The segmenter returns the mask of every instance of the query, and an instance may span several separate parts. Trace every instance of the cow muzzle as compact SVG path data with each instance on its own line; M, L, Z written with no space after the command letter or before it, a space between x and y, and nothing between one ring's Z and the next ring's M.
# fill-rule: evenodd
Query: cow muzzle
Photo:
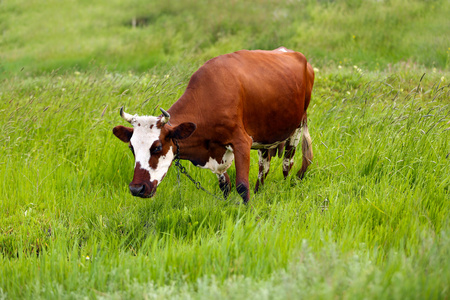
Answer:
M130 184L129 187L130 191L133 196L144 198L148 198L153 197L156 191L156 186L144 184Z

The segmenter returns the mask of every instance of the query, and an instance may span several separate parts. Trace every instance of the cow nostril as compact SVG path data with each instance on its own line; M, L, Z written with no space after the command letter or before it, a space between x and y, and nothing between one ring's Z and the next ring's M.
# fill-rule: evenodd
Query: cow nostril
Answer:
M137 196L142 193L144 189L144 185L131 185L129 186L130 192L131 192L133 196Z

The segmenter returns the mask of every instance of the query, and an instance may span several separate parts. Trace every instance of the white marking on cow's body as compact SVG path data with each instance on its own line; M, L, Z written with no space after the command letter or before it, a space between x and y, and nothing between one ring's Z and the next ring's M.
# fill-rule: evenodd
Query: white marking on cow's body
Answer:
M289 146L293 146L295 148L297 147L300 141L301 137L301 132L302 128L300 127L298 128L297 128L293 134L288 140L287 142Z
M222 160L220 163L215 159L211 157L210 157L208 162L203 166L199 166L202 168L209 169L214 173L219 175L225 173L226 171L231 165L234 159L234 155L233 150L230 146L226 146L226 150L227 149L222 158Z
M286 48L283 47L281 48L276 49L281 52L288 52Z
M159 157L158 163L156 169L150 167L149 163L151 156L150 149L153 143L158 140L161 133L161 130L156 125L160 118L151 116L133 116L132 124L134 129L130 142L133 147L135 155L135 168L139 162L140 168L149 172L151 181L157 180L158 184L160 183L167 172L173 160L174 156L171 146L166 154Z
M227 182L226 179L225 174L224 176L225 172L221 174L216 174L216 175L218 179L220 184L223 184Z
M294 162L294 158L289 159L285 158L284 157L282 165L283 169L283 171L290 171L290 169L291 169Z
M300 142L301 138L301 132L302 128L300 127L294 131L294 133L288 138L287 142L287 146L292 147L292 149L288 152L292 152L287 156L292 156L290 157L284 157L282 165L283 171L285 173L290 171L294 163L294 159L293 157L296 148Z
M260 180L263 176L265 177L268 172L270 168L270 159L269 157L265 158L264 159L263 154L261 150L259 152L258 150L259 161L260 173L259 171L258 177ZM261 173L261 169L262 167L262 171Z

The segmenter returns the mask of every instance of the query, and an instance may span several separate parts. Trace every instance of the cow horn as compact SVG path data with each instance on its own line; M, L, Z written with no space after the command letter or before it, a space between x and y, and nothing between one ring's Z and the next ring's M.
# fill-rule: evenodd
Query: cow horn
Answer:
M123 107L123 105L120 109L120 114L123 119L130 123L132 123L133 119L133 116L125 112L124 113Z
M161 111L164 116L164 120L161 121L165 124L166 123L168 123L170 125L169 121L170 119L170 114L162 108L160 108Z

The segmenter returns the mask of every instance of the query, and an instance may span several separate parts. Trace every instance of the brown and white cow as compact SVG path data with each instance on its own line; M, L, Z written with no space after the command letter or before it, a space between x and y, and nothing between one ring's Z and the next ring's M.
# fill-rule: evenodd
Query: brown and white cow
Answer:
M286 178L292 166L295 150L302 136L303 165L297 175L302 178L313 157L310 137L307 126L307 109L310 101L314 80L314 71L303 54L281 47L272 51L255 50L251 51L244 50L219 56L210 60L194 73L183 95L165 112L159 116L142 116L126 114L121 108L120 115L134 127L115 126L113 133L122 141L128 143L135 157L134 177L129 186L132 195L142 197L152 197L158 185L164 178L176 154L176 140L179 145L179 159L189 160L196 166L209 169L218 176L220 187L226 199L230 191L230 179L226 172L235 159L237 191L246 203L249 199L249 181L250 149L258 149L259 157L259 173L255 191L263 184L269 170L271 157L284 149L283 173Z

